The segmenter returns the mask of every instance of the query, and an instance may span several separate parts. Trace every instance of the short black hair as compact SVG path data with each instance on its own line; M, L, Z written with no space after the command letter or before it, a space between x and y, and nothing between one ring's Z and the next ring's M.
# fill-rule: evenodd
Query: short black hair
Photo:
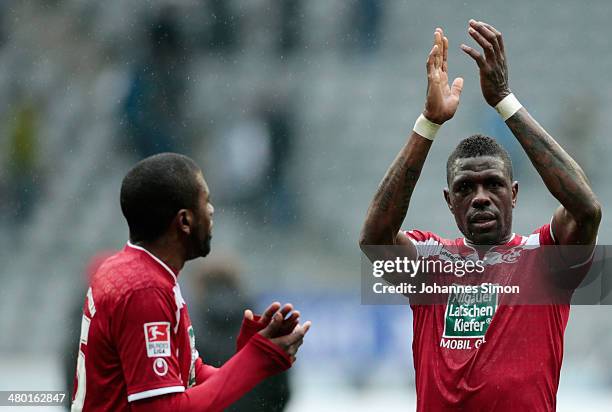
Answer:
M488 156L497 157L501 159L506 167L506 171L511 181L513 180L513 170L511 158L508 153L494 138L480 134L476 134L466 138L460 142L450 155L447 161L447 183L450 184L452 175L452 167L456 160L462 158L471 158L481 156Z
M197 177L200 169L192 159L186 156L174 153L161 153L144 159L139 162L127 173L122 182L120 197L121 208L129 227L131 241L152 241L158 239L167 229L177 212L181 209L190 209L194 210L197 206L200 187Z

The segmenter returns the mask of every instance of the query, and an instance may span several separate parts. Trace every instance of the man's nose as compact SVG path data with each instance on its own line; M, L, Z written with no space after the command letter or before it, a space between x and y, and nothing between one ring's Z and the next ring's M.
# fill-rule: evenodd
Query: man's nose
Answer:
M472 199L471 205L473 208L480 209L490 206L491 203L490 198L488 193L483 186L479 185L478 184L475 195Z

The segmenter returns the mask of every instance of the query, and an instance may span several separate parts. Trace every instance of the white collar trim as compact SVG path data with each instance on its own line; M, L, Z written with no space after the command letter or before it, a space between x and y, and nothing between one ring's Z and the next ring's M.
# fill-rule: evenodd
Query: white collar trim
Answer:
M489 248L489 250L493 248L499 246L505 246L512 242L515 239L516 235L515 233L512 233L512 235L510 239L504 244L495 245L491 245L491 248ZM480 245L476 245L471 242L466 238L464 236L463 240L465 245L469 247L475 251L475 246L482 246Z

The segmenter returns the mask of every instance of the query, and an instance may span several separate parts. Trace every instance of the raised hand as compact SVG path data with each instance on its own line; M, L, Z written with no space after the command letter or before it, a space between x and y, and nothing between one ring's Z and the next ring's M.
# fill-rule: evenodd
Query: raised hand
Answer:
M279 302L273 302L263 313L257 320L252 311L248 309L244 311L244 317L251 321L256 321L262 329L268 326L276 313L281 313L282 321L278 328L273 329L279 335L270 337L283 336L291 332L298 324L298 320L300 315L299 311L293 309L292 304L288 303L282 306Z
M437 28L434 33L434 44L429 54L427 61L427 69L428 83L426 103L423 115L429 120L434 123L441 124L453 117L457 109L461 92L463 87L463 81L462 77L456 78L450 87L448 83L448 40L444 35L442 28Z
M259 332L263 337L270 339L270 341L278 346L286 353L290 356L292 362L295 361L297 352L300 346L302 345L304 337L310 328L312 322L308 321L301 325L296 323L295 327L291 330L287 331L286 320L280 312L274 313L270 322L264 329Z
M467 54L474 59L479 68L481 88L485 101L491 106L495 107L504 97L508 96L511 92L508 85L508 72L502 34L492 26L483 22L473 20L469 20L468 34L483 48L484 56L475 49L464 44L461 45L461 49Z

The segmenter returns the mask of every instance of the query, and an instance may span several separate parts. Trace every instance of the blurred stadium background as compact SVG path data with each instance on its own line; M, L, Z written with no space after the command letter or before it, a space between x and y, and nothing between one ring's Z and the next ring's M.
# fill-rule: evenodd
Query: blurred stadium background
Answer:
M88 270L100 255L122 247L128 235L117 201L121 179L131 165L148 154L170 150L188 153L202 165L216 208L212 258L229 280L220 286L227 291L210 297L211 281L200 261L187 266L181 280L202 348L229 345L235 329L215 334L206 330L217 320L229 320L238 303L251 302L259 310L272 299L293 302L314 325L290 377L291 397L287 411L397 411L414 409L410 309L402 306L372 307L360 306L358 233L368 204L386 168L400 148L424 102L426 58L435 26L443 26L450 40L450 75L465 77L465 87L458 115L442 129L417 187L406 222L450 236L459 234L442 198L446 157L460 138L479 132L497 136L511 153L520 187L514 230L523 234L548 221L556 204L501 121L482 99L474 65L457 47L468 40L466 22L472 17L490 22L504 32L512 89L532 113L585 168L605 208L599 244L612 242L607 207L612 204L611 171L612 85L609 81L612 4L606 1L425 2L360 0L338 1L263 0L87 1L82 0L0 1L0 260L0 390L64 390L66 365L77 350L78 307L83 300ZM612 335L610 307L574 307L569 322L559 398L559 411L605 411L612 406Z

